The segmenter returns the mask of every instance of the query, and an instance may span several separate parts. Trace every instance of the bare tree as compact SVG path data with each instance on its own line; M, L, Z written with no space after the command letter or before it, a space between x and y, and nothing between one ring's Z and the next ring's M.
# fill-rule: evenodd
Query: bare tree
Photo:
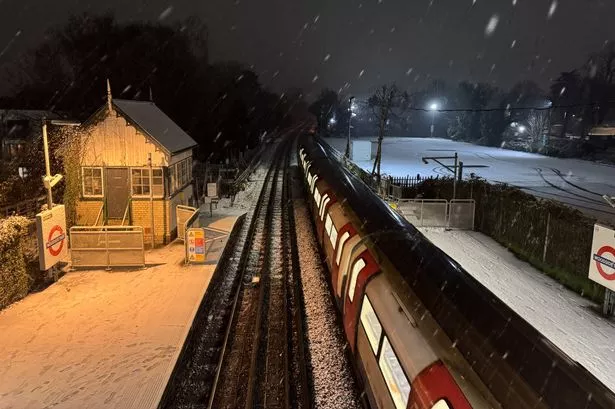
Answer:
M377 184L380 187L381 171L382 147L382 142L388 127L390 118L399 115L401 111L407 107L409 97L406 92L401 92L399 88L394 84L381 86L368 100L368 105L371 109L374 117L378 124L378 145L377 152L373 167L372 174L376 176Z
M528 150L531 152L537 152L543 144L549 123L548 125L548 111L540 111L532 110L527 120L528 125L527 129L528 143Z

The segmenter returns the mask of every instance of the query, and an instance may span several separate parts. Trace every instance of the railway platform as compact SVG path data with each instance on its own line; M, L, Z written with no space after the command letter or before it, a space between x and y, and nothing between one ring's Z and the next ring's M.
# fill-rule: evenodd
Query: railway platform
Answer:
M159 403L194 317L207 289L226 241L213 244L206 265L184 265L184 245L177 241L169 245L146 253L147 269L103 271L80 271L68 273L52 286L39 293L32 294L0 312L0 409L34 408L156 408ZM207 226L231 232L238 216L236 209L219 208L212 218L203 218Z

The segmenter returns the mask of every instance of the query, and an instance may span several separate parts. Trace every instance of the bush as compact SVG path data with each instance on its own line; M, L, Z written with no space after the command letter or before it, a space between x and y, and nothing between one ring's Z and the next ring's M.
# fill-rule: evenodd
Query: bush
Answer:
M28 294L30 288L31 280L27 270L24 241L28 235L31 222L27 218L19 216L15 216L0 220L0 310L11 303L24 297Z

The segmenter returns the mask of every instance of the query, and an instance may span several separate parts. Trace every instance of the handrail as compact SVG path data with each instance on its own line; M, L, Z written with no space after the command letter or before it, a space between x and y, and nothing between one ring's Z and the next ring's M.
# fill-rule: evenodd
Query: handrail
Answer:
M121 226L124 226L125 221L127 216L129 213L130 206L131 202L131 200L129 197L127 204L122 221Z
M105 202L103 201L102 203L96 219L93 225L96 226L98 226L99 221L103 213Z

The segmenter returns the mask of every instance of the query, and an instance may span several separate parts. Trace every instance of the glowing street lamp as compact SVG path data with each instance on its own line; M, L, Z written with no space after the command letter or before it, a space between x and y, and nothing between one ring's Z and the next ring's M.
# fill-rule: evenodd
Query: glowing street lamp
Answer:
M436 102L434 102L430 104L429 109L432 113L432 118L430 130L431 135L432 139L434 137L435 123L435 115L436 113L439 109L439 104Z
M523 125L519 125L518 128L517 127L519 133L524 133L526 131L526 127Z

